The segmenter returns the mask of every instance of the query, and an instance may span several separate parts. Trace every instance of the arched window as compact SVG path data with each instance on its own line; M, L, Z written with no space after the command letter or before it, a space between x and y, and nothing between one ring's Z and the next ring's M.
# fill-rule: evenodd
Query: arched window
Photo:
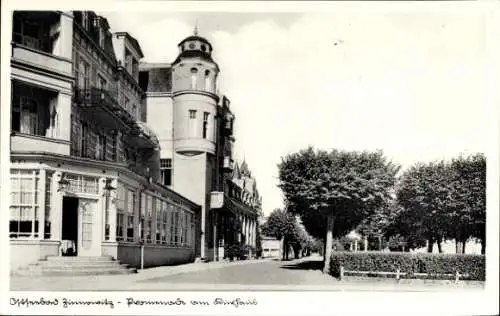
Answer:
M195 67L191 68L191 89L195 90L196 89L197 77L197 72L198 72L197 68L193 68Z
M205 90L209 91L210 90L211 80L210 76L210 72L211 71L207 70L205 72Z

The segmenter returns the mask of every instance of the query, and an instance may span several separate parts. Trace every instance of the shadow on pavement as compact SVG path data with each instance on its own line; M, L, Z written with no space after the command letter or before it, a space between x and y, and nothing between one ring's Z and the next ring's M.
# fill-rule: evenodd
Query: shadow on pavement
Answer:
M285 264L280 267L281 268L285 269L300 270L322 270L323 266L323 261L313 260L309 260L311 261L304 261L299 263L293 264Z

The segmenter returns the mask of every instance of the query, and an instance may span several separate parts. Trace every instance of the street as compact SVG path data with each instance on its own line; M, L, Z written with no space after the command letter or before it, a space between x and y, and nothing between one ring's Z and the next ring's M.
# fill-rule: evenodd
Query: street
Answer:
M397 282L393 279L352 279L341 281L321 272L322 264L321 257L309 257L286 262L271 259L230 262L197 263L175 266L169 266L146 269L136 274L126 275L111 275L71 277L11 277L11 290L16 291L132 291L171 291L175 290L194 291L221 290L278 290L282 291L305 290L347 291L351 290L362 291L428 291L451 290L483 290L483 282L460 282L456 284L444 281L432 281L404 280Z

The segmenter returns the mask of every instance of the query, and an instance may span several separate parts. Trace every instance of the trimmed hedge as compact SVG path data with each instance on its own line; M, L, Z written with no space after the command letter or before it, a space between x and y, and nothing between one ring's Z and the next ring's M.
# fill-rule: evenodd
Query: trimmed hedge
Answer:
M424 278L447 279L447 277L439 274L454 274L458 270L461 275L460 280L474 280L485 281L485 255L456 254L411 253L401 252L334 252L331 259L330 274L336 277L340 277L340 266L344 266L344 270L357 271L394 272L398 269L403 273L408 273L402 278ZM431 275L425 277L414 275L416 273L427 273ZM463 277L462 274L469 274Z

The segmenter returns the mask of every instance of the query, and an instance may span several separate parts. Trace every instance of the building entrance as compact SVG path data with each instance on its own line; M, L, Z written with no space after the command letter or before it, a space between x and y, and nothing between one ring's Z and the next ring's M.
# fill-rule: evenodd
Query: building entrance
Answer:
M72 197L63 197L62 233L61 250L61 256L76 256L77 252L79 223L78 218L78 213L79 203L78 198Z

